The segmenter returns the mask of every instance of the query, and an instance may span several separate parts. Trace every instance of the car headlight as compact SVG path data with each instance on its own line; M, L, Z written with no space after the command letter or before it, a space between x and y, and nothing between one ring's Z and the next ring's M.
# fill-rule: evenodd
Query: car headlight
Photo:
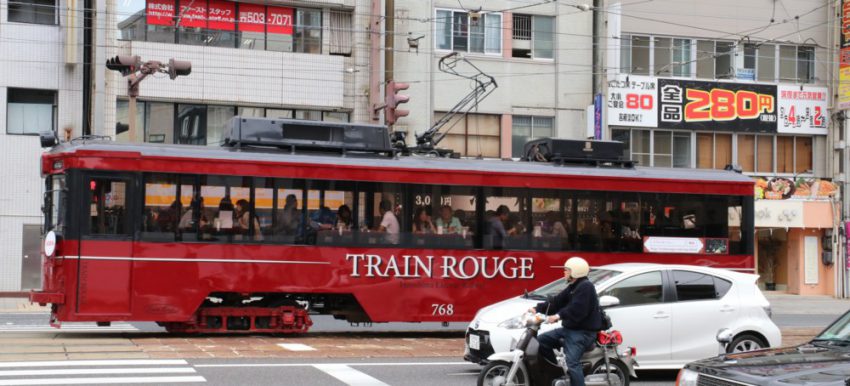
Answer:
M520 315L504 321L498 324L498 327L509 329L520 329L525 327L523 319L523 315Z
M698 373L694 371L690 370L684 367L678 374L676 382L676 386L696 386L697 384Z

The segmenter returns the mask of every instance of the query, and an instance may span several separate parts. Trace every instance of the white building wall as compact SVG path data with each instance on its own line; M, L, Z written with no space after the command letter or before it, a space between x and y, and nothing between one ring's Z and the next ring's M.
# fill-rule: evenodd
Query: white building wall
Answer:
M21 23L9 23L7 15L8 0L0 0L0 66L3 70L0 74L0 180L5 181L0 186L0 291L16 291L21 289L22 230L23 224L40 224L42 220L40 208L42 203L43 186L40 174L40 156L42 152L38 137L33 135L9 135L6 130L7 94L9 87L20 88L56 90L58 103L56 126L60 133L66 128L71 129L73 135L80 135L82 126L82 33L76 35L79 40L70 42L75 53L71 53L72 64L66 63L66 39L69 34L66 1L59 1L59 15L60 25L41 25Z

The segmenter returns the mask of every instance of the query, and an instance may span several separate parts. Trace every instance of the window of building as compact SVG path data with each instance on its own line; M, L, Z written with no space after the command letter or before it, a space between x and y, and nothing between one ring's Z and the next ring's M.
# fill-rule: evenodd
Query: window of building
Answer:
M810 83L814 81L815 75L815 62L814 47L798 47L797 54L797 81L801 83Z
M776 45L762 44L758 46L757 53L758 57L757 62L757 80L769 82L774 82L776 78Z
M523 149L526 142L533 139L555 136L554 129L554 117L526 116L513 116L512 131L512 157L524 157Z
M732 164L732 135L720 133L697 133L696 155L698 168L715 169L722 169L727 165Z
M13 22L54 25L58 24L56 8L57 4L56 0L10 0L8 3L8 21Z
M232 119L235 115L235 109L231 106L207 106L207 113L206 146L221 146L224 141L224 134Z
M746 43L743 48L744 52L743 68L748 71L752 73L754 78L756 70L757 54L758 49L756 44ZM738 77L740 78L741 73Z
M329 53L333 55L351 56L352 39L354 35L352 19L352 13L332 10L329 14L330 15L329 26L330 38Z
M177 117L175 122L176 130L176 134L175 143L182 144L206 145L207 106L203 105L183 104L177 104Z
M293 38L294 42L293 47L293 52L317 54L321 54L322 36L322 11L311 9L298 9L296 13L296 23L294 27L294 34Z
M499 115L479 114L467 114L466 116L456 115L441 129L448 133L441 143L442 147L449 148L463 156L497 158L501 157L501 128ZM444 113L439 112L433 117L435 121L441 118Z
M797 71L796 67L797 61L797 54L795 46L787 45L781 45L779 48L779 81L790 82L795 82L797 79Z
M44 131L56 131L57 113L57 92L53 90L44 90L9 88L7 92L7 134L38 134Z
M696 74L697 78L702 78L713 79L715 75L715 58L714 60L715 50L714 41L704 40L698 40L696 50Z
M756 135L748 134L736 134L737 146L737 164L741 166L744 172L751 173L771 174L775 173L784 174L806 174L811 173L813 164L812 137L796 136Z
M612 129L612 139L623 142L625 149L625 156L643 166L687 168L691 167L691 136L690 132L649 129Z
M654 74L660 76L670 76L672 73L672 39L664 37L654 37Z
M435 39L437 49L486 54L501 54L502 29L501 24L502 17L500 13L479 13L474 15L466 11L436 10L436 35Z
M719 41L715 43L715 78L720 79L727 79L734 78L735 76L734 60L735 44L731 42L725 42Z
M548 16L538 16L536 15L532 17L532 57L537 59L541 58L550 59L554 59L554 44L555 22L555 18Z
M144 126L136 126L139 127L144 127L144 142L169 144L174 143L174 137L175 107L173 103L147 102L145 104Z
M630 47L631 47L630 60L629 64L631 69L630 73L638 75L650 75L650 38L647 36L640 36L632 35Z
M691 39L673 39L673 56L672 75L679 77L691 77L691 67L692 63L691 58Z

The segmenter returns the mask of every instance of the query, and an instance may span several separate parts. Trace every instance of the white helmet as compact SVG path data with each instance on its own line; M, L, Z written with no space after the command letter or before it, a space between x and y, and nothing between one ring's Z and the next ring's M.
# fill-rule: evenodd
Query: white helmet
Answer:
M564 264L564 268L571 270L570 276L577 279L579 278L586 277L589 271L589 265L587 261L580 257L570 257Z

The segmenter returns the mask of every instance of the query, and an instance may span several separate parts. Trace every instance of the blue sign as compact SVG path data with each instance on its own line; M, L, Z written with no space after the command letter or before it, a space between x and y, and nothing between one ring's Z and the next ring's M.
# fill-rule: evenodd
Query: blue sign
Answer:
M594 98L594 139L598 140L602 140L602 94L596 94Z

